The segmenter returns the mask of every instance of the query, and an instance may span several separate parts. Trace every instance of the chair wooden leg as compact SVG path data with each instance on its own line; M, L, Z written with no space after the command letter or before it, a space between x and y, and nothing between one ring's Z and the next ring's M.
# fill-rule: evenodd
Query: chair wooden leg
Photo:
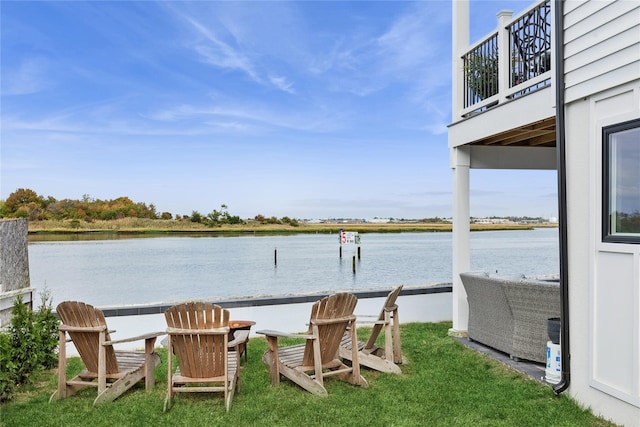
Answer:
M57 399L63 399L67 397L66 372L66 332L62 331L59 331L59 341L58 382L57 391L52 394L49 401Z
M315 337L313 340L314 362L315 380L320 386L324 388L323 383L322 367L321 352L320 343L318 338L319 336L318 326L315 324L312 325L313 336Z
M384 358L388 360L393 360L393 346L392 337L393 339L391 324L391 316L389 312L385 311L384 315L385 319L385 323L384 327L385 335L384 337L385 341L385 351Z
M393 315L393 344L394 348L393 355L393 362L398 364L402 364L402 353L400 339L400 325L398 315L398 311L396 308Z
M167 357L167 366L168 364L167 373L167 392L164 403L163 412L169 411L172 403L173 389L173 359L172 336L170 335L168 336Z
M269 358L268 364L269 363L270 372L271 380L271 384L275 386L279 384L280 380L279 362L278 351L278 341L277 337L267 336L268 345L269 345L268 355L264 355Z
M356 327L353 322L350 326L351 343L352 351L352 383L356 385L360 385L361 381L360 369L360 365L358 355L357 333Z
M126 391L142 380L145 374L145 367L141 365L138 369L129 371L107 387L103 391L98 393L98 395L94 401L94 406L98 406L105 403L112 402Z
M280 368L283 373L283 375L304 389L315 395L322 397L328 396L327 390L315 378L311 378L308 374L295 369L290 368L286 366L282 365Z
M145 340L145 388L148 392L153 389L155 384L155 378L154 373L156 365L153 360L156 337L152 337Z
M234 387L237 388L238 392L241 391L241 376L240 374L242 369L244 369L241 365L241 357L240 353L236 352L236 374L233 380L234 383Z
M99 333L98 363L98 395L105 391L107 387L106 380L106 349L104 344L106 335L104 330Z

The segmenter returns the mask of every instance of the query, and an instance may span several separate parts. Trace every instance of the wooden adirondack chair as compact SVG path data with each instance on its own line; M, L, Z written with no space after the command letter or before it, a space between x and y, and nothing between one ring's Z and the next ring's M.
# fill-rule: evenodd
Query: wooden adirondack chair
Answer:
M324 298L313 305L311 315L309 329L306 334L290 334L267 330L256 332L266 335L269 347L262 359L269 365L272 385L278 385L281 374L310 392L320 396L328 396L325 386L322 378L337 375L353 384L368 387L368 383L360 373L360 366L358 362L358 352L354 351L351 356L351 366L345 365L339 357L338 350L342 337L347 329L351 331L350 335L352 340L356 340L356 331L354 311L357 301L354 295L346 293L339 293ZM278 340L281 337L303 338L307 340L305 344L283 347L278 347Z
M56 311L62 323L59 329L59 346L58 387L49 400L64 399L85 387L97 387L98 394L93 404L94 406L114 400L144 378L147 392L154 387L154 370L160 362L158 354L153 351L156 338L165 333L157 332L120 340L112 340L102 311L83 302L65 301L57 306ZM75 346L86 368L71 380L66 380L66 353L67 333ZM136 341L145 340L145 352L127 351L114 351L114 344Z
M360 364L379 371L389 373L400 374L401 370L397 364L402 364L402 357L400 339L398 312L398 307L395 303L403 287L399 286L392 289L388 296L377 319L373 324L371 334L366 342L358 342L358 352ZM351 340L348 334L344 334L340 349L340 356L346 359L351 360L352 349ZM376 341L382 331L384 338L384 348L377 346Z
M168 388L164 406L165 411L171 408L174 393L179 392L223 392L227 413L230 409L236 387L240 388L239 359L238 345L247 341L249 330L236 331L232 341L228 341L229 327L229 311L211 303L191 302L174 306L165 311L168 338ZM173 358L174 352L178 359L178 368L172 374Z

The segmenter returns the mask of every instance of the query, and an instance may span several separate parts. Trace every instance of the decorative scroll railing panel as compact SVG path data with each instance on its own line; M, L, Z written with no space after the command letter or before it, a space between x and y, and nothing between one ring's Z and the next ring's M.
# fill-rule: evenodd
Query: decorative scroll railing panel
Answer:
M511 77L509 87L513 87L524 84L530 80L551 70L551 6L549 1L540 4L515 21L508 27L511 53L510 63ZM534 90L549 84L550 78L538 83L532 87L528 87L527 90Z
M504 22L496 32L490 35L484 40L476 44L466 53L462 57L464 79L463 84L463 116L480 112L492 107L500 102L519 97L550 85L551 77L552 39L551 2L547 0L539 3L513 20ZM508 52L508 55L499 55L503 52Z

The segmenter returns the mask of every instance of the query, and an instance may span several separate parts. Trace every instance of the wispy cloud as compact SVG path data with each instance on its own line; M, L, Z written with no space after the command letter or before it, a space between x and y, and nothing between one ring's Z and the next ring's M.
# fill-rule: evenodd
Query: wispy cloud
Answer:
M338 111L324 111L316 109L293 112L245 102L241 104L233 104L210 106L181 105L175 108L163 109L150 114L148 118L162 122L172 122L198 120L210 123L228 123L227 129L260 131L265 132L269 129L275 129L280 128L300 131L319 132L323 133L333 131L342 127L343 119Z
M16 69L9 66L3 63L2 80L2 95L23 95L36 93L45 89L50 84L46 78L47 68L47 61L41 58L34 57L23 60Z
M383 59L381 68L384 73L395 76L399 80L412 83L413 87L419 87L419 93L428 93L439 87L446 86L449 80L450 66L448 59L450 55L449 40L448 33L443 31L449 31L449 15L443 15L443 8L439 7L430 2L419 2L413 4L391 24L388 30L376 40L379 48L378 56Z
M90 114L86 115L80 114L59 114L39 118L33 117L26 119L5 115L2 120L3 130L7 133L13 132L18 133L38 133L52 137L56 135L65 135L65 139L81 135L124 136L190 136L206 134L211 131L198 127L163 127L141 120L119 116L97 118Z
M428 114L425 114L425 119L426 123L423 128L433 135L442 135L447 133L448 129L447 127L451 121L451 108L450 100L448 96L443 99L442 97L433 96L433 99L425 99L422 105L424 111Z
M293 83L289 81L288 81L286 77L274 76L270 76L269 79L272 84L276 87L283 91L291 94L295 94L295 90L293 88Z
M20 114L4 114L2 120L3 132L31 132L73 135L187 136L200 136L223 134L230 136L243 135L247 136L266 135L273 132L285 130L315 134L323 134L341 129L347 115L337 110L325 110L313 107L292 112L287 109L254 102L219 103L215 105L206 105L182 104L175 107L155 110L142 114L121 114L122 111L132 111L126 100L118 99L98 104L84 104L38 116L33 114L27 117Z
M285 93L294 94L293 84L287 76L273 74L263 66L260 58L262 54L246 47L241 36L246 33L237 21L230 20L228 24L210 17L195 17L193 13L173 11L178 16L187 24L187 28L196 35L196 40L186 41L185 45L194 52L204 62L222 70L236 71L246 74L254 83L276 89Z
M419 2L411 5L390 25L388 30L376 40L381 65L380 73L404 84L406 99L424 112L425 123L421 128L433 135L446 134L451 115L449 88L451 76L449 59L450 55L449 38L445 36L449 30L450 18L447 10L435 5L431 2Z
M206 42L199 41L194 44L193 49L207 62L215 66L227 69L238 70L247 74L250 78L256 82L261 83L262 80L255 71L249 58L243 54L237 49L219 39L217 36L204 25L195 19L189 16L183 15L184 18L197 33L204 38Z

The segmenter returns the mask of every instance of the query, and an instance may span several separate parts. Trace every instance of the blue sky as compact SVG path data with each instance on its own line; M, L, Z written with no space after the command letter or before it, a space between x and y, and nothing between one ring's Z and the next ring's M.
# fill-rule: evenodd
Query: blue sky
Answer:
M85 194L101 200L127 196L173 214L208 213L226 203L231 214L246 218L258 215L302 218L447 217L452 215L452 173L449 167L446 127L451 121L451 3L447 1L405 1L186 2L95 2L1 1L1 167L0 200L19 188L29 188L46 197L81 199ZM525 215L556 216L556 180L554 172L524 171L471 171L471 215ZM531 3L518 1L471 1L471 40L477 40L497 27L496 13L503 8L519 12Z

